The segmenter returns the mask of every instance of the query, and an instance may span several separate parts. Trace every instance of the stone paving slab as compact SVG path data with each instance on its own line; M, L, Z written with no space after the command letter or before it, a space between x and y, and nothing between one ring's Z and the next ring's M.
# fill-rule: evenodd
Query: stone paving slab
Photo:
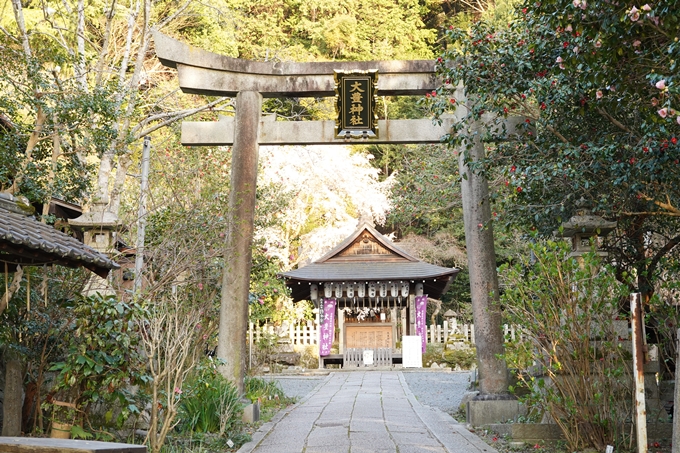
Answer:
M400 371L355 371L351 373L331 373L315 388L297 404L281 411L268 423L264 424L253 436L252 441L242 446L238 453L396 453L498 453L494 449L466 429L447 414L438 409L424 406L417 401Z

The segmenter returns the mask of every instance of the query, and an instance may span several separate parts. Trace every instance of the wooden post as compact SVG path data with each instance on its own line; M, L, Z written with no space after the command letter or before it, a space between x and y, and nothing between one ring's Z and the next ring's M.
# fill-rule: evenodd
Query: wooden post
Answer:
M21 422L23 391L23 368L21 362L15 359L9 359L6 364L4 395L3 418L2 436L16 437L21 435Z
M397 309L396 307L392 307L391 309L390 307L390 318L392 325L392 341L391 348L394 349L396 345L395 343L397 340Z
M630 300L631 305L632 349L634 377L635 383L635 422L638 453L647 453L647 445L646 414L644 378L644 348L643 318L641 297L641 293L633 293ZM674 419L674 425L678 422Z
M320 342L321 335L321 331L320 312L322 304L322 300L320 299L317 310L315 315L316 325L316 348L318 355L318 367L319 369L323 368L323 360L320 354L320 350L321 340Z
M244 385L246 358L246 333L248 322L248 297L252 256L251 246L253 237L259 145L258 144L258 132L261 114L262 96L256 92L240 92L236 98L236 119L234 145L232 151L231 178L228 218L228 227L225 250L225 266L223 271L219 331L217 356L225 361L221 369L222 374L236 385L240 395L244 394Z
M252 351L254 342L253 339L254 332L255 326L253 322L249 323L249 329L248 333L249 333L248 337L249 341L249 369L252 368Z
M338 312L337 317L339 333L339 354L343 354L345 347L345 314L344 310L338 308Z
M673 423L672 446L672 453L680 453L680 378L680 329L678 329L676 335L676 350L677 354L676 358L675 377L674 401L673 416Z

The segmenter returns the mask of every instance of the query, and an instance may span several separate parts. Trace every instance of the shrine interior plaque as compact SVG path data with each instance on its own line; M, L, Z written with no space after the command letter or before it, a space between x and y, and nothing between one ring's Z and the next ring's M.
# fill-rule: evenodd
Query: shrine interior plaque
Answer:
M345 325L345 348L369 348L373 349L380 348L394 348L392 333L393 327L392 323L354 323Z

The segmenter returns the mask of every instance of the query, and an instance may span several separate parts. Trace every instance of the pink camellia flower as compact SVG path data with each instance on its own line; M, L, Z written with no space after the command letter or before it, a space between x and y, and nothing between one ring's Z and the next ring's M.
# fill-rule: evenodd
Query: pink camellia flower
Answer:
M174 390L175 393L178 394L182 394L182 390L178 387L175 387Z
M587 6L587 4L586 0L582 0L580 3L579 7L583 10L585 10Z
M577 54L579 53L579 48L580 47L576 46L573 48L573 52Z
M639 40L635 40L632 45L634 46L632 47L639 47L641 45L641 41Z
M597 40L599 41L596 41L595 46L596 48L600 48L602 45L601 41Z
M581 2L580 0L573 0L573 6L575 7L579 7L579 6Z
M596 97L597 99L601 99L603 96L603 92L600 90L599 89L596 93Z
M572 26L571 25L570 23L569 26L568 24L566 28L565 26L565 31L568 32L572 32L573 30Z
M651 6L648 4L646 4L641 7L641 10L646 11L651 11Z
M557 63L562 63L563 61L562 57L558 56L556 60Z
M663 108L659 110L657 112L662 118L666 118L668 114L668 112L667 108Z
M631 10L630 10L628 14L630 18L630 20L634 22L638 21L640 17L639 11L634 5Z
M679 126L680 124L680 117L679 115L676 119L676 121L678 124Z
M666 88L665 80L659 80L655 85L656 88L660 90L662 90Z
M658 104L658 99L656 98L652 98L651 102L652 106L657 106Z

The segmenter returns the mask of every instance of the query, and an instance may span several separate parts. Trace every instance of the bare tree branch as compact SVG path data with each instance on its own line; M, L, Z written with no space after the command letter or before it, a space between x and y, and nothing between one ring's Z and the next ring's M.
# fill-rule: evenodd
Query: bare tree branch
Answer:
M599 113L605 117L613 124L617 127L626 132L631 133L633 132L626 126L612 116L602 108L601 107L597 107L597 109L598 113Z
M227 97L222 97L214 101L194 109L185 110L177 112L171 112L154 115L147 117L131 130L135 138L139 139L149 134L154 131L174 123L182 119L203 111L208 110L225 101L231 101L231 98ZM158 121L159 120L164 120L150 128L138 132L141 128L154 121Z

